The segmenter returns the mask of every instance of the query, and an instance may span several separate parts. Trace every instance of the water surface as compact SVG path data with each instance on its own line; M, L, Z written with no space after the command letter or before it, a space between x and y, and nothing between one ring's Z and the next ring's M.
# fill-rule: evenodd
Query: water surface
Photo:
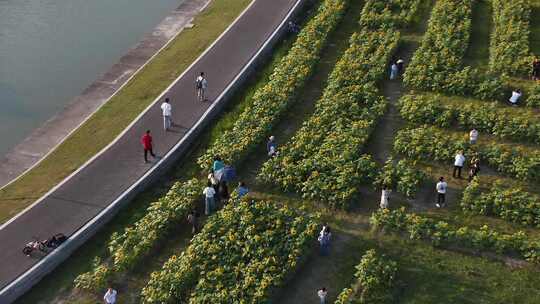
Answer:
M0 156L5 153L59 111L103 73L142 38L144 34L150 32L170 11L179 6L182 0L0 0Z

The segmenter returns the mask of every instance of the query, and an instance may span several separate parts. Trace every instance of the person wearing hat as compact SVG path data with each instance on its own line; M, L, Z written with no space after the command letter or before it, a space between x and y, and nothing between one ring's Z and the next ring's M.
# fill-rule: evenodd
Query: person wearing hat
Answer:
M274 136L270 136L268 141L267 144L267 152L269 157L273 157L277 155L277 145L275 141L275 137Z

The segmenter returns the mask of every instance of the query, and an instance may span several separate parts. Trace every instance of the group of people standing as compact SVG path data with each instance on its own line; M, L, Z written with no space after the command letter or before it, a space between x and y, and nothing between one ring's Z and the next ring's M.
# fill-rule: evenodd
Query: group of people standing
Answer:
M437 208L440 208L446 206L446 196L448 185L444 177L442 175L436 184L435 188L437 196L437 199L435 204ZM454 158L454 165L452 175L455 178L462 179L462 172L466 162L466 158L462 150L458 150ZM473 152L471 155L469 165L468 181L470 182L477 176L480 171L480 159L477 153ZM390 195L392 191L384 184L381 193L380 208L388 208ZM479 136L479 132L474 127L469 133L469 144L472 146L477 143Z
M163 127L165 132L170 131L174 124L172 118L172 106L169 97L165 98L160 107L163 120ZM141 139L141 143L143 147L144 155L144 162L148 164L148 154L150 154L153 158L157 158L153 150L153 140L150 130L146 130ZM201 72L195 81L196 92L198 100L202 102L207 101L206 95L206 91L208 87L208 82L205 76L205 72Z

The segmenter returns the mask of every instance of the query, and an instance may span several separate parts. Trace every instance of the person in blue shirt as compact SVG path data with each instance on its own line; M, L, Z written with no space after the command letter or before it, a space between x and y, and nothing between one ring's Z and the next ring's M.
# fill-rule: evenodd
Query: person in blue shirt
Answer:
M244 182L239 182L239 185L237 190L239 198L240 198L246 195L249 191L249 190L246 186Z
M219 171L223 169L225 167L224 163L221 158L220 156L216 156L214 159L213 165L213 169L212 167L214 174L215 174Z
M275 141L275 137L274 136L270 136L268 141L267 144L267 150L268 156L273 157L277 155L277 145Z

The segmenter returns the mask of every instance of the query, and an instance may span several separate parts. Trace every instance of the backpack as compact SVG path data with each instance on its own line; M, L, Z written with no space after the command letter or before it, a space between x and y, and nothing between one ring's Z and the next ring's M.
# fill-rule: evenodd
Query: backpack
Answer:
M196 81L196 88L198 89L202 89L202 85L203 79L201 78L197 78Z

